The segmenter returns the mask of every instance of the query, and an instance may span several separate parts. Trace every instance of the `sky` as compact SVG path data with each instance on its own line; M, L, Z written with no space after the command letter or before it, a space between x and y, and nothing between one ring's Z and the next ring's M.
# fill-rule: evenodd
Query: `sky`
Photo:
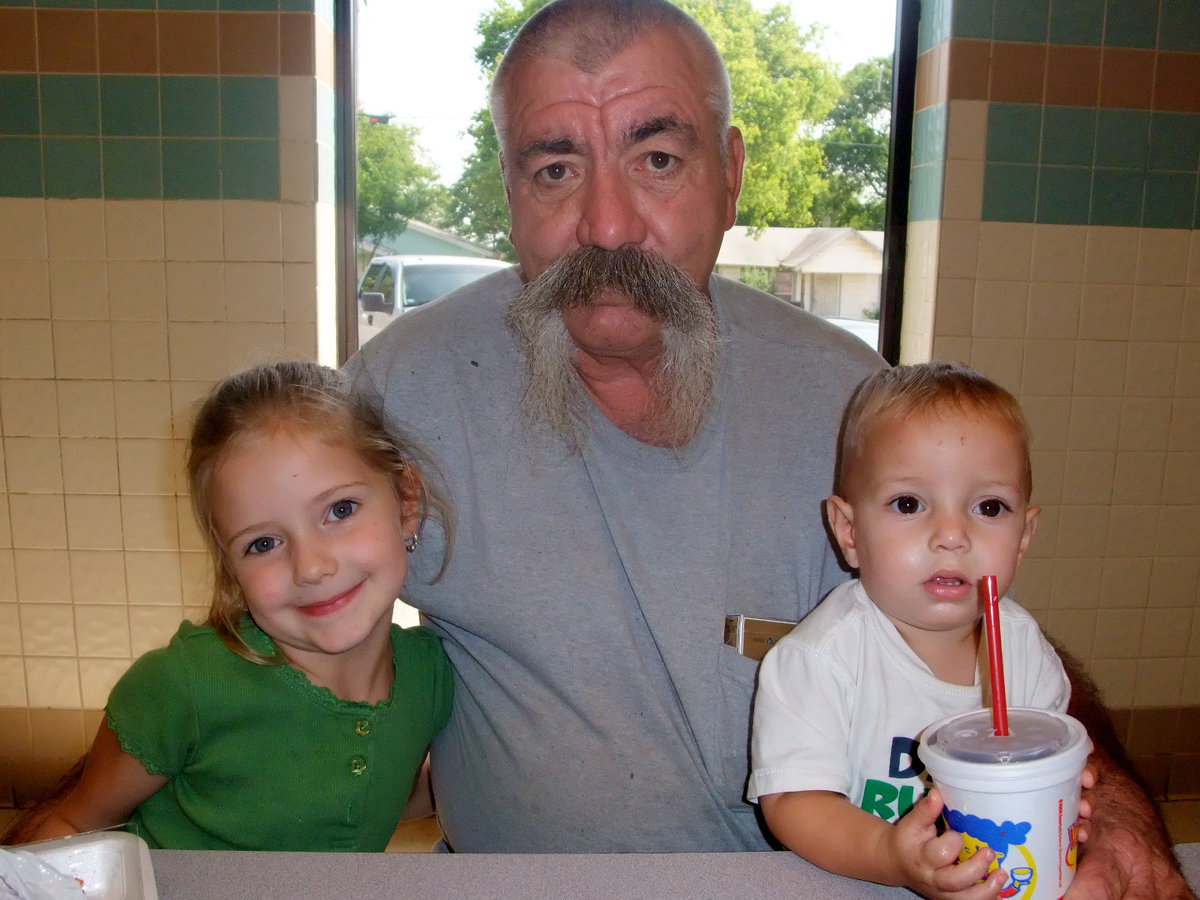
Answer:
M447 185L461 173L463 159L472 151L472 141L465 136L472 114L484 105L486 83L475 65L473 54L478 38L476 27L480 15L496 6L496 0L358 0L358 95L362 112L392 114L397 122L420 127L420 143ZM894 43L895 0L789 0L797 23L821 22L827 27L826 52L843 71L872 56L891 55ZM755 8L768 9L781 0L753 0Z

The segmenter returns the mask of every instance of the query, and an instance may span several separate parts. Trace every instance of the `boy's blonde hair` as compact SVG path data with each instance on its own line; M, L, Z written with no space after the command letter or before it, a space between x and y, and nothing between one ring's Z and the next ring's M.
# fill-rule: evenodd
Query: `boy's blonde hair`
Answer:
M354 452L373 469L390 476L400 502L416 501L420 511L419 531L429 516L440 520L446 535L447 555L453 539L453 523L448 501L430 479L436 471L431 460L419 447L388 422L381 408L369 397L353 389L348 379L336 370L308 362L285 362L257 366L226 378L212 389L201 405L195 419L187 453L187 474L193 511L213 562L214 584L208 623L235 653L257 663L277 663L283 660L267 658L247 645L239 629L248 614L246 602L216 530L210 493L215 471L231 451L278 430L309 433Z
M854 391L844 413L839 436L834 488L835 495L845 496L847 472L861 458L863 446L872 427L885 417L900 419L939 412L946 408L992 420L1010 429L1017 438L1022 451L1024 499L1029 500L1032 490L1032 475L1029 450L1031 440L1029 426L1018 401L1010 392L970 367L953 362L929 362L880 370L865 379Z

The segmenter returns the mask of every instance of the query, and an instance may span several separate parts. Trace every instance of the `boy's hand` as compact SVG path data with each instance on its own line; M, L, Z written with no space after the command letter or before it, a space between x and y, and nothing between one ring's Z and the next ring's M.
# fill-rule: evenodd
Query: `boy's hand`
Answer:
M995 852L986 846L965 862L957 863L963 844L961 834L951 831L937 836L937 822L942 810L943 802L938 791L934 788L885 833L886 850L897 870L903 873L905 886L929 898L953 898L957 900L985 900L997 897L1007 880L1007 873L998 868L989 874L988 870L995 858Z

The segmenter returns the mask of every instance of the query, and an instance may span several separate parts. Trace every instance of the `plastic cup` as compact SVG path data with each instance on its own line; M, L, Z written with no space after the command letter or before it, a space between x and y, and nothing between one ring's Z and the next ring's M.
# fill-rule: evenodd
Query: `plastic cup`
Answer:
M1081 774L1092 744L1080 722L1066 715L1039 710L1014 708L1009 710L1009 736L996 736L990 711L986 709L945 718L926 729L918 754L945 800L944 819L949 829L962 833L964 844L959 860L969 859L982 846L990 846L998 856L991 868L1003 867L1010 876L1001 897L1023 900L1056 900L1063 895L1075 874Z

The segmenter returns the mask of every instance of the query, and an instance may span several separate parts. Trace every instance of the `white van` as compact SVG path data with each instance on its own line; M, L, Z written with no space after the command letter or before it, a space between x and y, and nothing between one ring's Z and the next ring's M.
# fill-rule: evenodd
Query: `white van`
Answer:
M357 293L359 312L359 344L378 332L405 311L438 298L462 286L500 269L508 268L511 264L500 260L472 257L421 255L378 256L372 259L360 280Z

